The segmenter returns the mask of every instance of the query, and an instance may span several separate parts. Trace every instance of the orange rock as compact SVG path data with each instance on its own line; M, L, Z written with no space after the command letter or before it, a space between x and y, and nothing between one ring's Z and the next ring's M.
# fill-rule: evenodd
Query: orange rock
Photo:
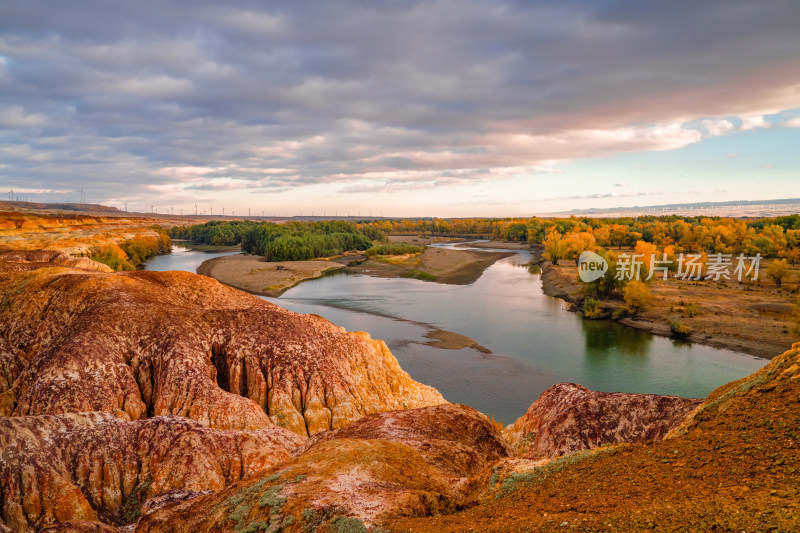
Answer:
M506 457L511 450L486 417L473 409L458 404L374 414L341 429L318 434L305 443L294 459L259 476L236 484L224 490L171 504L144 515L136 527L137 533L161 531L191 532L196 531L234 531L289 527L294 531L362 531L365 526L384 525L401 516L426 516L457 511L472 502L469 481L493 461Z
M216 490L289 459L290 452L302 444L303 438L281 427L251 431L225 431L211 429L189 419L177 417L157 417L143 421L129 422L105 413L73 414L0 418L0 503L0 520L16 531L32 531L38 528L76 520L93 521L98 519L111 524L125 524L137 520L141 504L154 496L178 489L195 491Z
M63 268L64 254L45 251L0 253L0 291L4 295L0 309L0 338L14 339L16 345L0 352L0 363L4 378L0 380L0 408L17 416L102 410L128 420L171 414L188 417L214 428L239 429L282 426L304 436L343 426L367 414L393 409L410 408L445 403L436 389L415 382L405 373L384 344L363 333L349 333L318 316L299 315L205 277L182 272L131 272L111 274Z

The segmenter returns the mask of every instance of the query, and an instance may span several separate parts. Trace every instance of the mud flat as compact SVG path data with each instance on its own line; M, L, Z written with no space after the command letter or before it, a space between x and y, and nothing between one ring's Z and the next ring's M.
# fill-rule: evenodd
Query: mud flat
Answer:
M360 265L349 267L349 271L372 276L389 278L404 277L449 284L470 284L477 280L486 269L500 259L513 255L513 252L493 252L458 250L438 248L427 248L420 254L410 254L402 256L383 256L369 260Z
M277 297L290 288L305 280L321 277L326 271L344 268L342 264L324 260L302 261L267 262L261 256L243 255L236 254L203 261L196 273L211 277L227 285L259 295Z

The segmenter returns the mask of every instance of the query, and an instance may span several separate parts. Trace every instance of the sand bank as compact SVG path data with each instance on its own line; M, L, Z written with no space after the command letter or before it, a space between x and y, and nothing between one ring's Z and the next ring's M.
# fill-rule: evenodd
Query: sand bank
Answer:
M228 285L256 294L275 297L301 282L305 280L320 277L328 270L344 268L342 264L324 260L304 261L266 262L263 257L250 255L241 255L237 254L206 260L197 268L197 273L208 276Z

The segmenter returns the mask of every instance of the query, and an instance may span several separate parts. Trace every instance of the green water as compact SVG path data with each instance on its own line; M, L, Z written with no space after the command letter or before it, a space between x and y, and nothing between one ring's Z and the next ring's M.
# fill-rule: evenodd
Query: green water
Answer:
M302 283L280 297L267 300L299 313L316 313L347 329L365 331L385 341L402 366L416 380L436 387L449 401L466 404L509 423L518 418L545 389L558 382L576 382L594 390L669 394L702 398L718 386L751 373L767 363L764 359L705 346L680 343L607 321L587 321L567 311L565 303L543 294L540 277L528 271L529 254L522 252L493 264L475 283L466 286L446 285L409 279L386 279L340 273ZM425 345L431 327L466 335L493 352L487 355L471 348L445 350ZM161 257L156 269L190 269L213 255L196 252L182 252Z

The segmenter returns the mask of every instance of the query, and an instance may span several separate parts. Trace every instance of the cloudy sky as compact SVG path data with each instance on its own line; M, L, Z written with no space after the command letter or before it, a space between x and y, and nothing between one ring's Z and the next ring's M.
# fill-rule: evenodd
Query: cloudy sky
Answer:
M6 0L0 2L0 188L34 201L79 201L82 185L88 201L139 210L203 211L269 214L383 214L387 216L489 216L522 215L577 208L724 200L800 197L800 3L794 0L516 1L512 0L211 2L194 1L62 1Z

